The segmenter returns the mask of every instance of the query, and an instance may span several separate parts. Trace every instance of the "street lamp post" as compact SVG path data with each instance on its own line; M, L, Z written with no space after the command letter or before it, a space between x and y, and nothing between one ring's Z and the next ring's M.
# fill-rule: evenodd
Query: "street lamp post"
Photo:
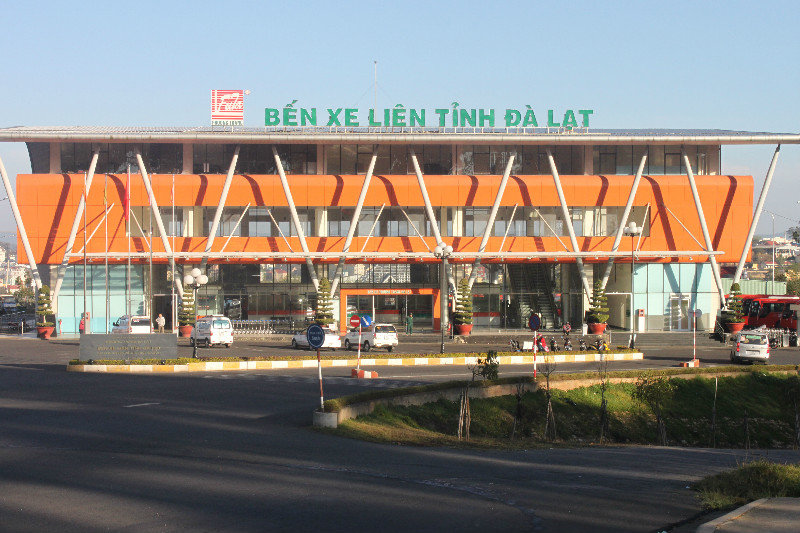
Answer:
M440 319L441 341L440 353L444 355L445 332L448 322L448 290L446 270L447 270L448 258L453 252L452 246L446 245L441 241L435 248L433 252L436 257L442 260L440 275Z
M632 256L631 271L631 307L630 311L631 321L631 334L635 332L634 301L634 288L635 260L635 238L642 234L643 228L639 226L632 220L623 232L631 236L631 252Z
M771 285L771 289L770 294L774 296L775 271L776 252L775 247L775 217L774 213L770 213L772 220L772 266Z
M194 310L195 318L196 320L197 308L197 290L204 285L208 283L208 278L200 269L195 267L183 279L185 288L193 290L194 302ZM196 340L193 344L193 358L197 357L197 344Z

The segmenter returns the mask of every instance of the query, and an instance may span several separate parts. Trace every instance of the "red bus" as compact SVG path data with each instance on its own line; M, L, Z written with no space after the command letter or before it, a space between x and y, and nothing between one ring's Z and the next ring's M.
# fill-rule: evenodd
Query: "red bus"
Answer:
M800 297L796 296L754 295L742 295L745 328L755 328L763 325L769 328L788 329L794 331L797 327L797 311L790 310L790 305L795 304L800 305Z

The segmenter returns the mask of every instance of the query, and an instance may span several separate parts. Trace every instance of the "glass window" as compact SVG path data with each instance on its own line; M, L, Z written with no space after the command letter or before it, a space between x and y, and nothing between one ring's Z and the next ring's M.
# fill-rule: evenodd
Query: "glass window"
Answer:
M488 223L490 208L464 207L464 235L468 237L475 236L482 236Z

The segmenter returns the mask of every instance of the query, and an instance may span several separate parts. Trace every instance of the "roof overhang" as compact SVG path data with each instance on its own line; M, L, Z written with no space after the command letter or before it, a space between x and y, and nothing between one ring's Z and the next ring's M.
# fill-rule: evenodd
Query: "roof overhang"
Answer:
M16 127L0 128L0 142L88 142L197 143L310 144L474 144L549 145L751 145L800 144L800 134L713 130L648 129L628 130L560 130L544 128L386 128L301 127L295 128L276 127L264 128L235 127L139 128L111 127Z

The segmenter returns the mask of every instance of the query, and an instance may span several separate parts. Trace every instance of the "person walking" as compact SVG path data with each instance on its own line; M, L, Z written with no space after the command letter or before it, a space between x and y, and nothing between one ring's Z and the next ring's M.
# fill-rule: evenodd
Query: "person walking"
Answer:
M85 332L85 316L82 316L80 321L79 324L79 334L82 336Z
M407 317L406 328L406 333L409 334L409 335L413 333L413 313L409 313Z
M160 312L158 316L156 319L156 323L158 327L158 333L164 333L165 319L161 313Z

